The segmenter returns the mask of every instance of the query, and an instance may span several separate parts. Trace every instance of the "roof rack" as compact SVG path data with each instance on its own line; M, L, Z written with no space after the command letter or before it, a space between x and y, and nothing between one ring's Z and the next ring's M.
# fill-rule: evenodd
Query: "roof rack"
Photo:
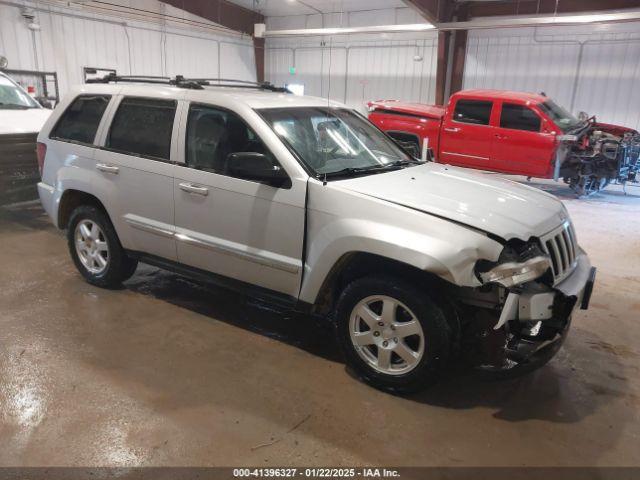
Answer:
M285 87L278 87L268 82L256 82L234 79L214 78L185 79L182 77L175 77L188 81L195 82L203 86L216 86L246 88L254 88L273 91L275 92L292 93Z
M273 91L274 92L291 93L286 87L277 87L268 82L255 82L242 80L218 78L205 78L193 79L178 75L175 78L159 76L121 76L114 73L109 74L98 78L88 79L86 83L100 83L104 84L121 82L151 84L169 85L181 88L201 90L206 86L223 87L250 88Z

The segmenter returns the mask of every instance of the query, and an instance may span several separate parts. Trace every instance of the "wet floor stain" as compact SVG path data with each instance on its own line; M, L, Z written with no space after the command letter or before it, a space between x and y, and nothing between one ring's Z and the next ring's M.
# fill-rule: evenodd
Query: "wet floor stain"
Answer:
M632 289L619 288L640 266L635 251L624 242L614 258L610 258L611 204L596 227L606 234L594 233L591 207L579 202L570 206L586 249L600 259L601 282L593 298L603 309L577 313L567 344L547 366L522 378L490 382L470 372L451 372L430 390L411 396L391 396L368 387L350 375L339 358L331 327L311 319L298 319L256 301L143 265L121 291L101 290L83 282L68 258L65 239L37 208L0 217L0 379L0 465L232 465L359 465L384 461L395 465L541 465L636 465L640 412L636 312L628 308L639 301ZM640 230L626 211L619 214L630 236ZM604 323L606 309L617 313L620 321Z
M591 349L603 352L612 355L624 358L631 359L635 359L640 357L638 353L623 345L613 345L607 342L603 341L587 341L587 343Z

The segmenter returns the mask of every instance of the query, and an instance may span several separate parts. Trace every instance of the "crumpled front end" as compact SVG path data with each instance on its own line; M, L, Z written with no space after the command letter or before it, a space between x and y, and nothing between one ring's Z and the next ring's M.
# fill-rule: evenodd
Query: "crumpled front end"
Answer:
M589 195L604 189L610 182L615 181L623 185L629 182L637 182L640 168L640 133L634 130L605 124L593 123L576 133L558 136L559 142L556 153L554 177L557 181L561 177L578 195Z
M548 361L560 348L569 330L573 312L577 309L587 309L594 286L596 269L592 267L588 256L577 245L571 224L567 222L535 242L524 242L517 248L505 247L508 262L503 258L495 265L479 264L479 275L486 280L482 288L459 291L459 317L461 321L460 345L463 356L484 370L495 372L506 372L535 369ZM532 279L527 274L545 261L549 267ZM506 270L513 280L498 276L487 273ZM520 262L513 261L513 254L521 255Z

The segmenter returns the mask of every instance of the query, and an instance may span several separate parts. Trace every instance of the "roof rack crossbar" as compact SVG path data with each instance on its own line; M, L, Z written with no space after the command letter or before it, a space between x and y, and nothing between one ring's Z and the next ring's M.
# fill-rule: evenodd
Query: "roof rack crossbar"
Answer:
M104 83L104 84L121 82L132 83L157 84L166 85L173 85L184 88L200 89L204 88L201 85L187 80L180 76L173 78L162 76L132 75L128 76L122 76L115 74L113 72L99 78L88 79L86 83Z
M277 87L268 82L256 82L236 79L216 78L186 78L179 74L175 78L160 76L135 75L121 76L116 74L112 72L102 77L90 79L86 83L115 83L119 82L136 83L160 84L176 86L180 88L201 89L206 86L223 87L248 88L267 90L275 92L290 93L289 89L282 87Z
M291 93L286 87L277 87L269 82L258 82L234 79L216 78L199 78L197 79L190 79L188 80L193 81L205 86L223 86L243 88L255 88L268 90L278 92Z

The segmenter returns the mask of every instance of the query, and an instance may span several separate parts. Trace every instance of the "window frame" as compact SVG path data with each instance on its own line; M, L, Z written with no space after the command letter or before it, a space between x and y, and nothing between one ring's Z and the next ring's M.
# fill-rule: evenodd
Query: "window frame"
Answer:
M237 112L231 109L221 106L205 102L195 101L188 101L184 110L184 127L181 135L184 145L182 151L183 157L183 161L177 165L200 172L253 183L260 185L265 185L280 189L288 189L292 188L291 176L280 160L269 147L265 141L247 121ZM225 173L204 170L196 168L188 164L188 135L190 124L190 113L192 107L203 107L220 111L229 114L236 115L242 122L262 143L265 149L269 154L277 163L290 180L282 187L275 187L256 180L232 176Z
M175 136L174 132L180 121L179 114L180 105L178 100L173 98L163 98L134 95L121 95L118 101L110 115L108 127L102 140L102 144L99 148L106 151L122 155L126 155L131 157L140 158L170 164L177 163L172 160ZM174 102L174 115L170 137L169 152L169 157L168 159L132 152L124 151L113 148L108 145L111 135L114 123L122 103L127 99L135 99L170 102Z
M453 110L451 112L451 121L457 123L465 125L469 125L481 127L490 127L493 115L493 111L496 105L496 101L492 99L488 100L484 99L468 98L458 98L453 106ZM487 124L479 123L468 122L457 120L455 116L457 108L460 102L476 102L489 103L490 107Z
M538 133L542 133L543 123L543 118L534 109L527 105L507 101L503 101L500 107L500 112L497 127L503 129L508 130L512 130L521 132ZM537 130L522 129L518 128L508 127L502 125L504 106L518 107L523 109L527 109L533 113L537 118L539 122L539 125Z
M396 141L404 141L394 137L394 134L400 134L405 135L408 137L412 137L411 140L407 140L403 142L415 141L418 149L418 157L412 156L414 158L420 158L422 151L421 144L419 135L413 132L406 131L400 130L389 130L384 132L390 137ZM402 149L406 151L406 147L401 146L403 145L397 145ZM410 152L405 152L408 153Z
M114 101L115 95L98 93L92 94L86 93L82 93L73 98L68 104L51 129L48 135L49 140L62 142L82 146L98 148L98 144L97 140L100 133L101 125L107 117L109 113L110 107ZM108 98L108 101L99 121L98 121L96 129L92 142L83 142L76 140L67 139L55 136L54 135L66 114L75 102L79 99L84 97L103 97Z

